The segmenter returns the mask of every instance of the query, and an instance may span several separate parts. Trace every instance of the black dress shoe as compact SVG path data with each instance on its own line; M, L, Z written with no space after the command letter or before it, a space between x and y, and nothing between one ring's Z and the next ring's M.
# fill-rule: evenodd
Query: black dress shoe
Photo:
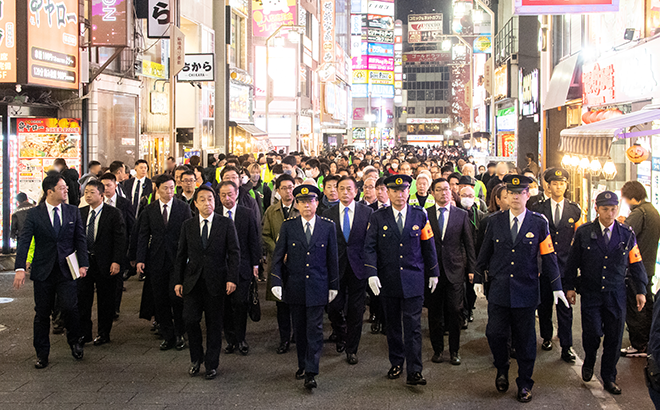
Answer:
M79 343L75 343L71 345L71 349L72 355L76 360L80 360L83 359L84 351L83 344Z
M246 341L243 341L239 343L238 348L239 352L244 356L248 355L249 351L249 346Z
M288 352L289 350L290 345L289 342L281 342L279 346L276 351L277 354L283 354Z
M190 367L188 371L189 374L192 378L192 376L196 376L199 373L201 364L200 362L193 362Z
M345 351L346 349L346 342L342 340L343 341L338 341L336 344L336 351L339 353L341 353Z
M575 363L576 359L576 355L572 347L567 347L569 348L562 348L561 359L568 363Z
M64 334L65 329L63 326L59 325L53 325L53 329L52 331L54 335Z
M152 328L149 330L152 332L157 332L159 330L159 326L158 322L154 320L153 322L152 320Z
M431 359L432 362L435 363L442 363L443 361L443 356L442 352L434 352L434 354Z
M100 335L95 338L93 342L94 346L97 346L105 344L110 342L110 340L108 336Z
M547 351L551 351L553 348L553 344L551 340L544 340L541 346L542 350Z
M313 374L305 374L305 379L304 386L305 388L310 390L314 388L317 388L317 383L315 379L315 375Z
M186 348L187 346L185 339L183 336L177 336L176 341L176 347L175 345L176 350L180 351Z
M93 341L92 337L90 336L84 336L80 338L80 342L81 344L92 343Z
M138 280L140 281L144 281L146 279L146 275L145 274L141 274L140 273L139 278Z
M34 365L36 369L42 369L47 367L49 363L47 358L38 358Z
M385 324L381 324L380 329L380 333L384 335L387 335L387 326Z
M470 313L468 318L468 322L472 323L474 320L474 314L472 313Z
M303 369L298 369L295 374L295 379L297 380L301 380L305 378L305 370Z
M406 382L406 384L411 385L426 385L427 383L426 379L425 379L421 373L422 372L416 372L411 375L408 375Z
M460 356L458 352L453 352L455 353L451 353L450 363L453 365L461 365L461 360Z
M582 367L582 377L583 381L588 382L592 380L593 374L594 369L593 366L587 365L585 362Z
M164 351L169 350L175 347L176 343L176 340L168 340L170 341L164 340L160 345L160 350Z
M371 325L371 333L373 334L377 334L379 333L381 329L381 325L379 321L375 320Z
M616 383L612 382L608 382L604 383L604 389L610 393L614 395L620 395L622 391L621 389Z
M339 339L338 335L334 332L329 336L328 340L329 342L333 342L336 343Z
M508 376L504 374L498 374L497 378L496 379L496 387L497 391L503 393L508 391L509 387L509 383Z
M525 388L523 388L518 391L517 398L517 400L522 403L527 403L531 401L532 399L532 394L531 389Z
M464 319L461 327L462 330L467 330L468 328L468 323L467 319Z
M217 374L217 370L215 369L209 369L211 370L206 370L205 379L208 380L212 380L216 378Z
M395 379L399 378L402 373L402 366L397 366L399 365L395 366L392 366L387 375L389 379Z
M347 353L347 361L350 365L354 365L358 363L358 358L356 354L354 353Z
M233 344L228 344L225 349L225 353L227 354L231 354L234 353L237 348L237 345Z

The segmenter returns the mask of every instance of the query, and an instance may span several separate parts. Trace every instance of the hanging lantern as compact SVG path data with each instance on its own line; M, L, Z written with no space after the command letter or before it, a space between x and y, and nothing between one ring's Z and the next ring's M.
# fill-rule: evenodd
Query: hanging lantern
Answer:
M589 123L597 122L596 117L598 114L598 112L596 111L590 111L588 119L589 119Z
M604 165L602 169L603 176L608 180L612 179L616 176L617 172L615 164L611 161L607 161Z
M596 121L600 121L604 120L607 113L607 110L601 110L603 111L599 111L596 116Z
M590 166L590 161L585 157L581 159L579 165L579 169L581 172L585 172L589 170Z
M591 161L590 167L590 171L593 176L599 176L601 172L602 168L602 167L599 160L595 159Z
M562 159L561 162L562 167L568 169L570 168L571 162L571 155L569 154L565 154Z
M637 164L647 160L649 157L649 151L645 148L638 144L634 144L626 150L627 157L632 163Z

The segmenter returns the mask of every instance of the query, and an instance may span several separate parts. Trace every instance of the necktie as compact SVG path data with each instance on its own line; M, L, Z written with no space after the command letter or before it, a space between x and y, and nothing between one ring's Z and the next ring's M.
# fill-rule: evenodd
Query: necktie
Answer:
M309 244L311 240L312 235L311 231L311 227L310 222L307 222L306 224L306 228L305 232L307 243Z
M402 214L400 211L397 218L397 224L400 234L402 234L404 226L403 221Z
M514 217L513 221L514 221L511 231L512 241L515 242L518 232L518 221L517 217Z
M118 195L118 196L123 197L125 197L125 195L123 191L123 189L122 189L118 186L117 185L116 191Z
M163 207L163 211L162 215L163 217L163 221L166 227L168 223L168 221L167 204L164 204Z
M231 210L226 211L228 212L228 216L230 220L231 218L233 222L232 214Z
M439 221L438 219L440 234L440 238L443 239L444 235L444 213L446 210L446 208L439 208L440 212Z
M55 207L54 210L54 214L53 223L54 229L56 234L59 235L60 230L61 226L61 220L59 214L59 208Z
M350 235L350 224L349 213L349 208L345 207L344 210L343 229L342 227L344 237L347 243Z
M140 181L136 180L135 183L135 190L133 200L133 204L136 209L136 211L139 205L140 193Z
M95 228L95 224L96 214L95 210L92 210L90 215L88 227L87 225L87 243L88 251L91 252L95 241L95 234L94 232Z
M202 229L202 238L201 236L203 248L206 248L208 243L208 220L204 219L204 225Z
M284 219L287 219L289 216L289 207L285 206L283 206L282 210L283 208Z
M610 236L609 235L610 230L609 228L605 228L603 232L604 240L606 245L609 245L610 240Z
M558 226L561 218L560 211L560 206L561 205L557 204L555 209L554 218L554 222L555 226Z

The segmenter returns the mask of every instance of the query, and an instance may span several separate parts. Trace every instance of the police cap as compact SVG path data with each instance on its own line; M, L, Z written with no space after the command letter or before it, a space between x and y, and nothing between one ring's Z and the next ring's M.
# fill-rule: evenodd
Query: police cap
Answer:
M412 180L410 176L403 174L399 175L392 175L386 178L384 182L387 188L398 189L404 189L410 187Z
M318 199L321 194L319 188L313 185L308 185L304 184L296 187L293 192L294 197L298 200L311 199Z
M614 192L608 191L604 191L597 195L595 202L596 206L606 206L617 205L619 204L619 200L617 196Z
M527 189L529 185L532 181L532 179L523 175L512 175L506 175L502 181L507 184L507 190L515 193L519 193Z
M559 168L552 168L547 170L544 174L544 178L547 183L549 183L552 181L567 181L569 177L569 173L565 169Z

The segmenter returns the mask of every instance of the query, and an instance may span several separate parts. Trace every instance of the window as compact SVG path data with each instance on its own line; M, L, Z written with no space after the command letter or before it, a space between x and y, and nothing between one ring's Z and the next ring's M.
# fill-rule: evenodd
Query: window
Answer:
M244 23L244 19L233 12L231 16L229 61L232 66L240 68L244 68L241 60L243 43Z

